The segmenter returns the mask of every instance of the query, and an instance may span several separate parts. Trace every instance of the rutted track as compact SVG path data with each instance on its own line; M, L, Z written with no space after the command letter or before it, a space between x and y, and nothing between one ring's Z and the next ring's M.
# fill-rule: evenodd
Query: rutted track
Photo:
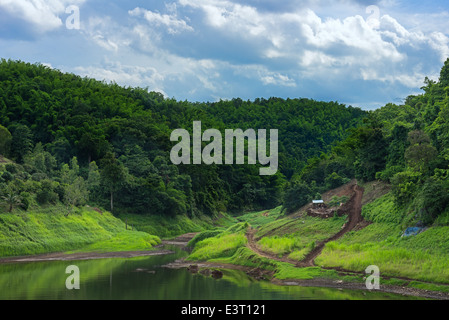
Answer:
M248 240L247 246L252 250L261 256L275 260L294 264L298 267L306 267L315 266L314 261L321 253L324 247L328 242L337 240L347 233L354 229L358 225L364 221L361 214L362 204L362 200L364 189L357 185L353 185L353 194L348 202L341 208L348 216L348 220L340 231L333 236L321 242L310 252L306 256L303 260L299 262L285 257L280 258L273 254L264 251L260 249L254 238L254 236L257 230L253 229L248 230L246 235Z

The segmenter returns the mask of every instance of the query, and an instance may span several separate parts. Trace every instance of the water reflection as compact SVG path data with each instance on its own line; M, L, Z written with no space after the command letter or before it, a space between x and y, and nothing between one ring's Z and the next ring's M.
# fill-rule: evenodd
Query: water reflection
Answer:
M188 254L183 251L177 249L175 254L163 256L144 257L128 259L101 259L95 260L38 262L0 265L0 299L5 300L11 299L30 300L38 299L45 300L75 300L79 299L88 300L124 300L128 299L137 300L143 299L148 300L259 300L322 299L396 299L405 298L400 296L377 292L342 290L323 288L307 288L295 286L276 286L267 281L257 281L238 270L224 270L222 278L218 279L200 274L192 274L185 269L169 269L162 266ZM74 264L80 268L80 290L66 290L65 283L68 276L65 272L66 266Z

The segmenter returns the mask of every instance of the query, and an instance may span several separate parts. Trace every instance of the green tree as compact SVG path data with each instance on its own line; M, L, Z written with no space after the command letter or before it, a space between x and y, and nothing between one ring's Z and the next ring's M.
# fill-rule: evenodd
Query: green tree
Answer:
M313 196L316 192L310 187L306 184L301 182L296 181L296 182L291 183L285 192L283 204L283 210L286 210L287 214L291 214L305 205L312 201Z
M100 172L101 184L105 190L107 190L110 196L110 207L112 213L114 209L114 193L117 192L126 180L126 171L124 166L116 159L114 154L109 152L101 161L101 170Z
M376 173L385 169L387 152L387 143L383 135L382 128L374 119L370 119L373 121L366 126L358 128L356 132L356 138L358 142L356 151L357 159L354 163L356 178L365 181L371 181L375 179Z
M24 158L27 154L31 152L33 144L32 139L33 136L31 130L25 125L16 125L12 135L11 146L11 154L16 161L20 163L23 163Z
M435 147L432 146L429 136L424 132L420 130L415 130L409 133L409 138L410 146L406 150L405 154L405 158L410 168L416 171L419 171L425 173L429 171L429 163L436 158L438 153Z
M2 202L6 204L8 208L8 212L11 213L15 207L23 205L22 200L22 199L18 193L16 188L11 184L8 184L8 185L4 191L3 190L3 194L1 197Z
M449 57L445 62L443 67L440 73L439 84L444 88L449 86Z
M84 205L88 201L89 192L85 180L81 177L77 177L72 183L65 186L64 199L64 203L66 206L68 211L67 214L68 216L72 211L73 207L78 207Z
M2 155L6 157L8 157L10 152L11 146L12 136L8 129L0 125L0 155Z

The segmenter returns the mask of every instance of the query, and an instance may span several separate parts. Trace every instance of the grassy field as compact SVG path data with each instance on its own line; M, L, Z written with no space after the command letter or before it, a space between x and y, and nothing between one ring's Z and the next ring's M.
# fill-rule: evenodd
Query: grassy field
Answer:
M324 267L338 267L353 271L363 271L368 265L377 265L384 276L403 277L425 281L443 283L449 283L449 227L432 227L416 236L402 237L404 228L401 224L403 213L395 208L392 195L388 194L363 207L362 213L366 220L374 222L364 229L356 232L350 232L337 241L328 243L322 253L316 260L317 264Z
M281 280L292 279L307 279L322 278L332 280L338 279L353 282L363 282L366 268L371 265L376 265L380 268L382 284L449 292L449 287L441 284L449 284L449 226L434 226L416 236L402 237L404 230L404 213L395 208L391 194L385 192L380 198L372 200L363 207L362 214L366 220L372 223L360 230L349 232L337 241L329 242L315 261L317 267L305 268L297 268L292 264L277 261L260 256L247 247L244 233L238 225L232 228L202 232L190 242L194 249L189 259L232 264L271 271L274 277ZM345 217L340 218L322 219L303 216L299 218L283 217L277 208L269 211L248 213L238 219L252 226L255 220L258 230L256 236L259 246L266 252L300 261L320 241L326 239L337 233L345 222ZM331 268L339 268L354 272L353 274L341 275ZM402 278L414 279L412 281L402 280Z
M189 260L210 260L215 258L232 256L238 249L245 246L247 242L245 234L249 225L246 223L239 223L231 227L216 234L208 232L201 235L198 235L196 239L192 239L192 243L195 243L194 249L187 259ZM198 242L198 237L203 238ZM205 234L209 237L204 237Z
M25 213L21 212L8 214L0 214L0 257L37 254L53 252L61 252L84 249L88 251L114 251L151 249L154 244L161 243L159 238L145 233L126 230L124 222L107 212L100 213L90 208L80 209L66 217L64 207L53 206L46 208L32 210Z
M283 218L267 224L261 227L256 234L257 237L261 238L258 242L263 250L276 255L281 256L287 255L291 259L299 261L314 248L317 243L326 239L339 232L345 221L345 218L334 218L325 220L318 218L310 217L306 216L299 219Z

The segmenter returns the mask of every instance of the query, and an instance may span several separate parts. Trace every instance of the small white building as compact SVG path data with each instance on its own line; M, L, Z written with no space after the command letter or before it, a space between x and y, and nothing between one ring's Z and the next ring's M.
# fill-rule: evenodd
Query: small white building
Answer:
M313 208L321 208L325 206L324 201L322 200L313 200L312 202Z

